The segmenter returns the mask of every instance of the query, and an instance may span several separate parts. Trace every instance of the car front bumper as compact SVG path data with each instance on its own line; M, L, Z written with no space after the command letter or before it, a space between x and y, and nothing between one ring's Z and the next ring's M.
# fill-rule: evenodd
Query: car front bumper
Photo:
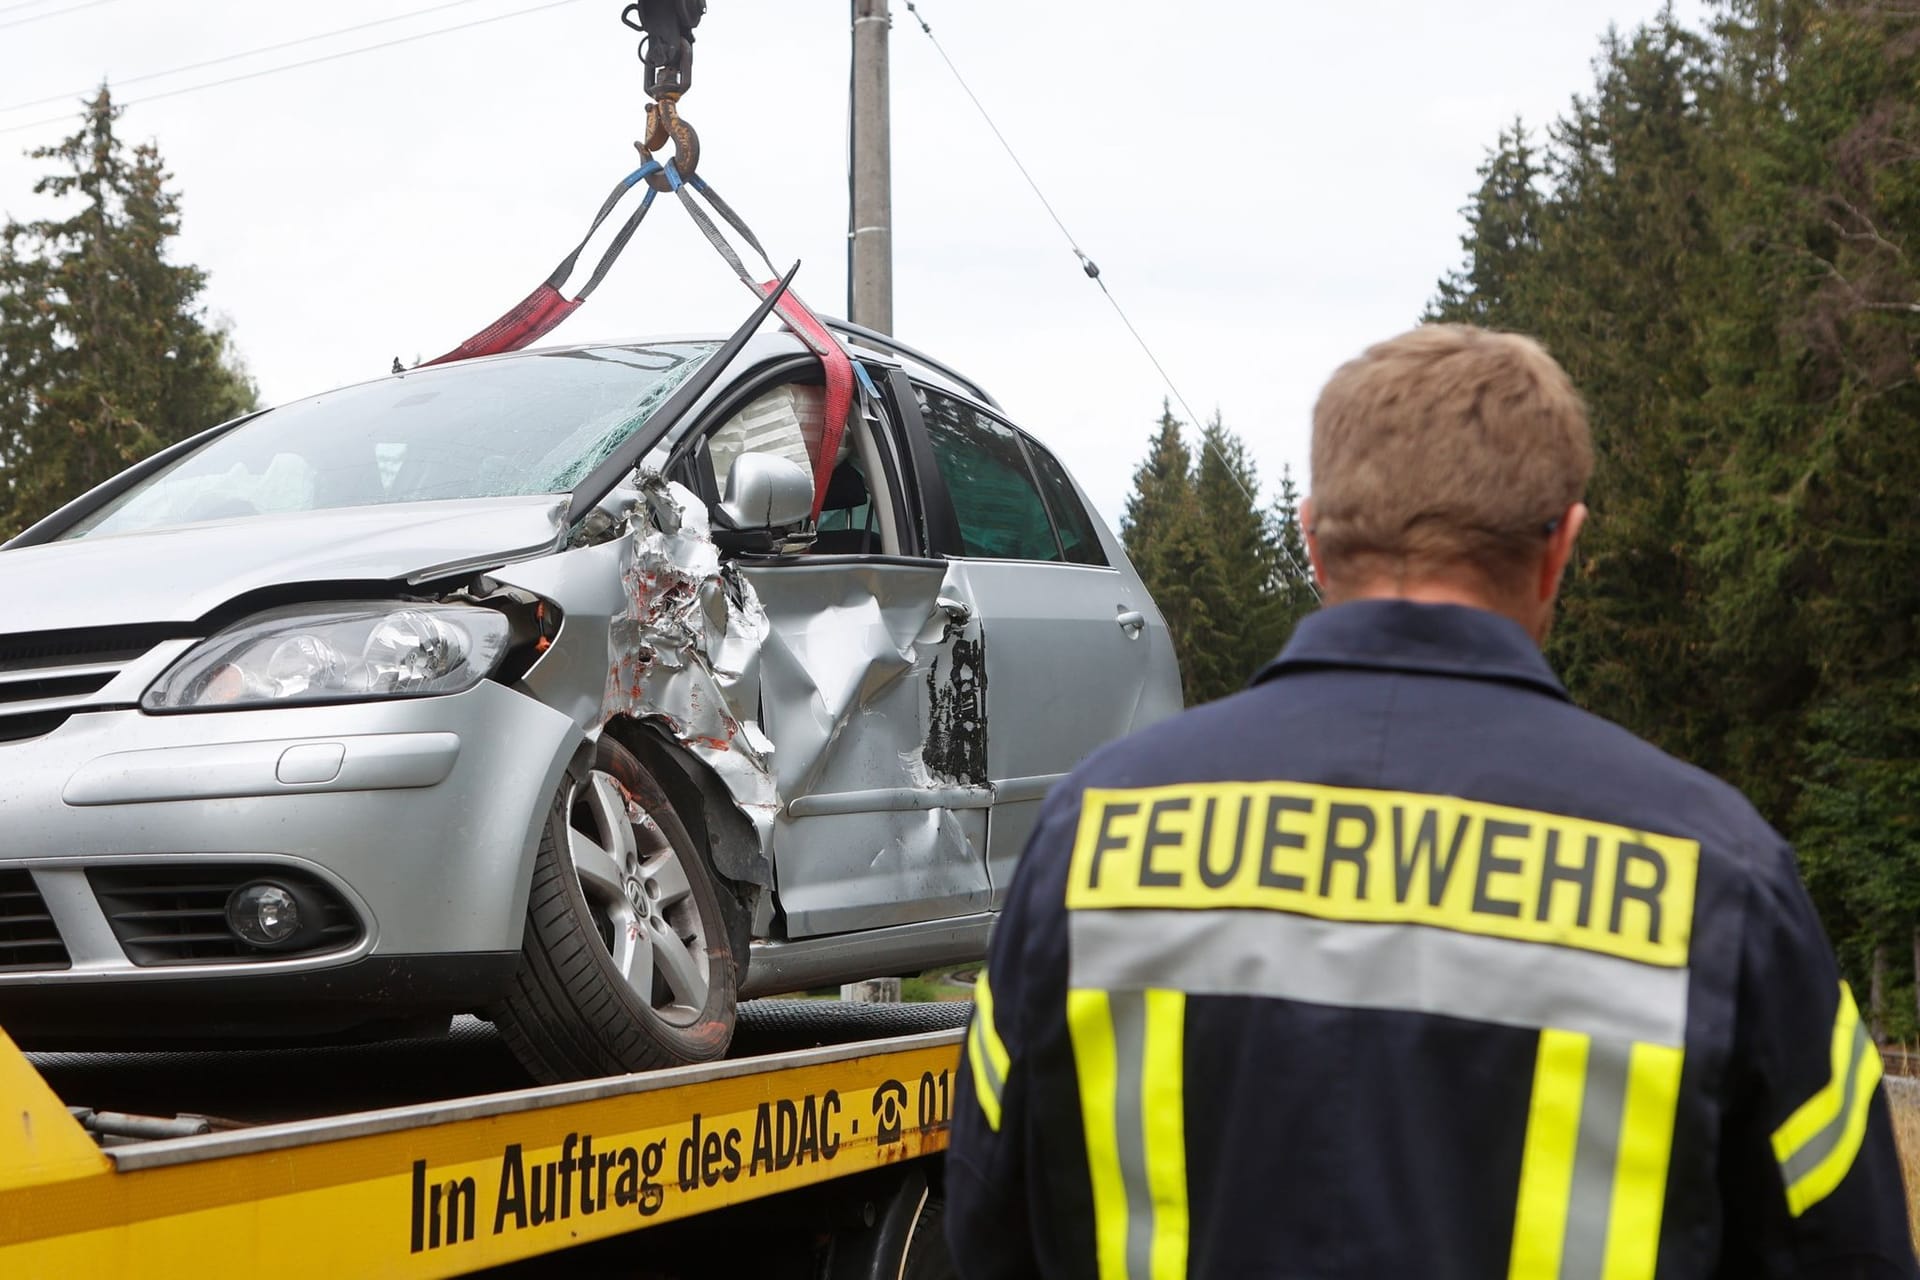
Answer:
M0 890L0 970L0 1026L35 1040L41 1027L106 1028L111 1021L195 1030L294 1028L357 1018L473 1008L505 982L520 945L533 855L549 803L583 735L572 719L511 688L485 682L460 695L331 706L164 715L118 710L76 715L48 735L0 745ZM262 950L210 959L167 956L131 944L123 907L102 885L131 874L160 882L177 873L205 880L276 868L322 889L339 924L339 944L293 957ZM59 949L6 951L10 910L13 937L36 927L59 942Z

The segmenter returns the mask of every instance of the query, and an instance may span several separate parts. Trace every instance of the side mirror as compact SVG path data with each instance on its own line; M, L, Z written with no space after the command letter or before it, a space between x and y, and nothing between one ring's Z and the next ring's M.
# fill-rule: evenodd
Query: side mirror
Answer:
M814 495L812 477L793 461L773 454L748 452L735 458L728 475L725 497L716 514L725 526L734 531L785 531L804 523L812 513Z

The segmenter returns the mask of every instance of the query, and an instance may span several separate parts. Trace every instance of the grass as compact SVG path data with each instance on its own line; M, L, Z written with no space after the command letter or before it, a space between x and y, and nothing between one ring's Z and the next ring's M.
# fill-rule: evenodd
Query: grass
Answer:
M955 1002L972 1000L973 996L973 978L981 966L977 963L936 969L914 977L904 977L901 982L901 1003ZM840 988L836 986L812 989L780 997L828 1000L839 1000Z
M930 971L918 977L903 978L902 983L902 1003L967 1001L973 998L972 976L980 966L976 964Z

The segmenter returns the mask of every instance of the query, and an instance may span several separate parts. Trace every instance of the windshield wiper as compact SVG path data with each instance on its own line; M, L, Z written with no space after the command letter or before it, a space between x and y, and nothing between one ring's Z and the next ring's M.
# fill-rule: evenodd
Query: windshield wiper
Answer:
M644 430L635 432L573 488L566 515L566 526L571 529L631 473L642 457L699 400L737 356L785 294L800 265L797 261L741 326L728 339L691 377L681 384L649 420Z

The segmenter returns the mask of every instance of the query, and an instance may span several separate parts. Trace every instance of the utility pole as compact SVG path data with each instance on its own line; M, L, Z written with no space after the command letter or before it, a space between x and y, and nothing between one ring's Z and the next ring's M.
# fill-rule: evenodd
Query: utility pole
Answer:
M851 321L890 335L893 321L892 288L889 93L889 0L852 0L852 158L849 307Z
M888 335L892 330L889 39L889 0L852 0L851 151L849 320ZM899 1003L902 981L895 976L842 985L841 999L865 1003Z

